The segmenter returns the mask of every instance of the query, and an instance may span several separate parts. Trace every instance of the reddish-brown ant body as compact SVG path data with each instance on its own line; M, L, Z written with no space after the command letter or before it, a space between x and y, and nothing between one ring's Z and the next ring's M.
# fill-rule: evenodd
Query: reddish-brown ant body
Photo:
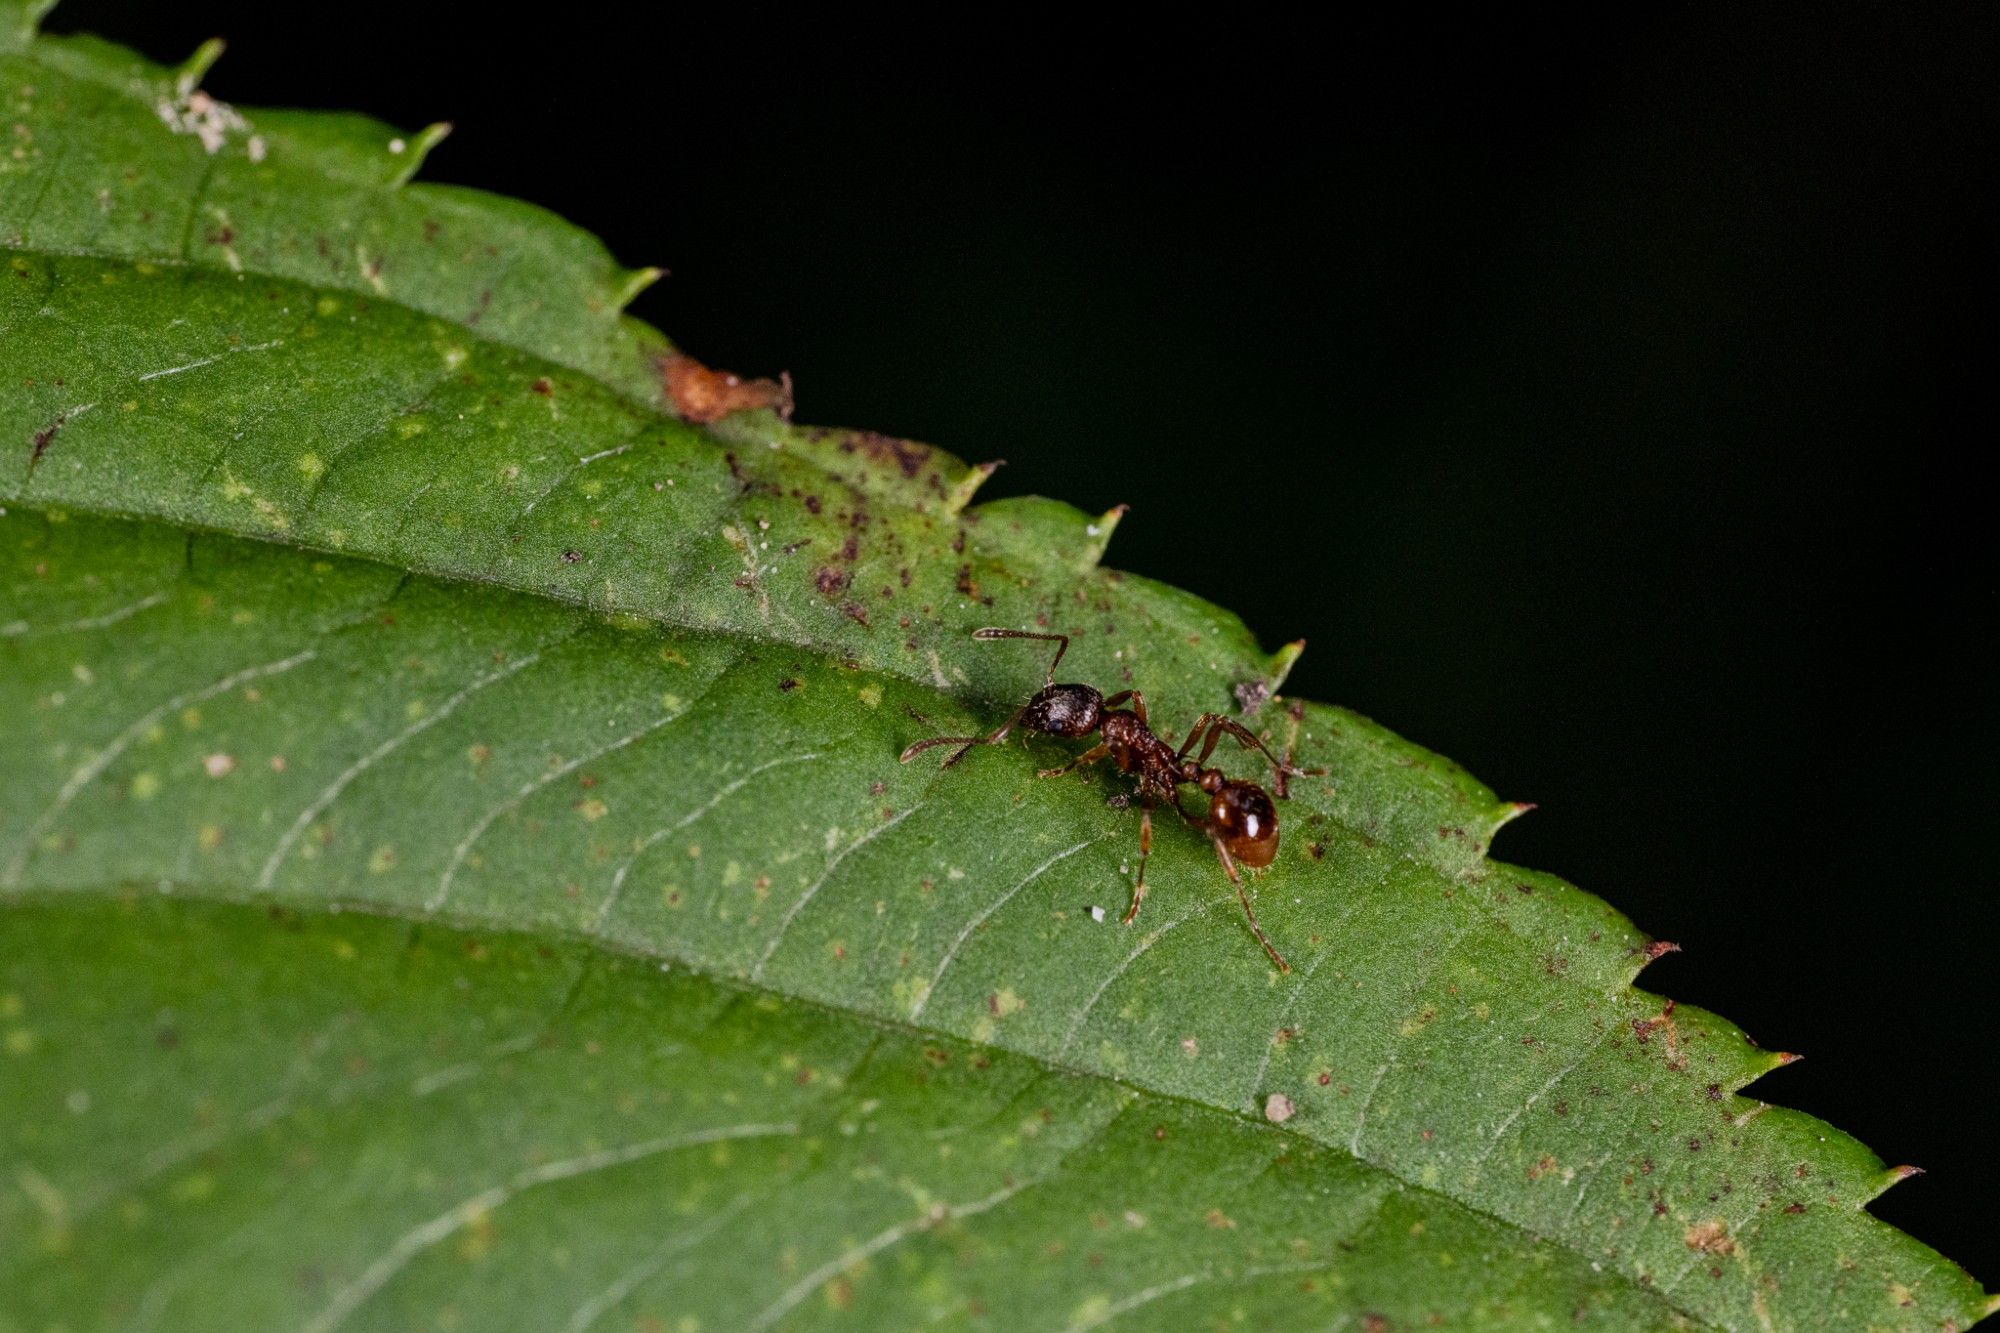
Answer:
M1270 793L1256 783L1230 778L1206 764L1224 734L1263 754L1272 767L1274 793L1286 797L1286 777L1309 774L1278 758L1257 736L1231 718L1204 712L1178 751L1151 731L1142 693L1128 689L1107 697L1085 683L1056 683L1054 673L1068 647L1069 636L998 628L974 630L974 639L1031 639L1058 643L1042 689L1000 727L985 736L933 737L913 743L900 756L904 763L933 746L958 745L943 767L955 765L973 746L999 744L1016 726L1053 736L1075 739L1100 733L1101 741L1060 768L1039 770L1040 777L1056 777L1106 758L1138 779L1141 813L1139 870L1124 923L1135 920L1146 892L1145 869L1151 846L1152 810L1165 802L1208 837L1243 906L1249 926L1269 957L1286 973L1291 969L1261 930L1237 867L1238 863L1259 869L1272 863L1279 844L1279 822ZM1179 788L1194 784L1209 799L1203 816L1192 816L1181 806Z

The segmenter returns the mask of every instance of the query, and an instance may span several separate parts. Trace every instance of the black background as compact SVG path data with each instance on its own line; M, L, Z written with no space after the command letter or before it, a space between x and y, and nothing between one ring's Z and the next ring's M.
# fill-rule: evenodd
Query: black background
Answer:
M1356 706L1542 809L1502 835L1499 854L1568 875L1687 950L1649 969L1647 986L1725 1013L1767 1044L1810 1056L1757 1087L1932 1172L1873 1208L2000 1284L1991 1103L1994 780L1992 490L1974 485L1994 360L1977 261L1993 248L1995 10L1918 7L1703 13L1623 5L1594 16L1291 25L1244 9L1125 27L996 8L947 33L933 12L888 17L568 4L525 24L470 5L73 2L49 26L98 31L171 61L218 32L233 45L206 85L233 102L361 109L404 126L457 123L423 175L534 199L601 235L621 260L673 269L634 309L712 365L797 376L802 420L879 428L1010 463L985 494L1051 493L1093 510L1130 502L1110 562L1188 587L1240 612L1267 644L1310 638L1291 691Z

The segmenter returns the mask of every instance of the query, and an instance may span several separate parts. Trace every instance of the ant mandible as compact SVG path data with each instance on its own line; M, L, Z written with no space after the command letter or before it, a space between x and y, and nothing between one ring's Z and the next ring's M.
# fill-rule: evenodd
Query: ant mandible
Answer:
M1059 768L1039 770L1039 777L1057 777L1106 758L1138 779L1141 810L1139 870L1124 923L1135 920L1146 893L1145 870L1151 844L1152 811L1165 802L1208 837L1243 906L1250 928L1271 960L1285 973L1291 969L1262 931L1238 870L1238 863L1259 869L1271 864L1279 843L1278 818L1270 795L1259 784L1229 778L1207 763L1222 735L1233 736L1243 747L1261 752L1271 765L1275 794L1285 798L1287 776L1306 776L1321 770L1299 770L1272 753L1262 740L1234 720L1215 713L1202 714L1177 752L1150 729L1143 694L1133 689L1106 696L1085 683L1056 683L1054 673L1069 645L1069 636L999 628L980 628L971 633L978 640L1025 639L1055 642L1058 646L1041 689L996 730L984 736L932 737L911 744L900 756L902 763L935 746L958 745L942 767L954 766L973 746L1000 744L1015 726L1053 736L1078 738L1101 732L1102 741ZM1194 784L1210 799L1202 817L1191 816L1180 804L1179 787ZM1188 757L1199 740L1199 754Z

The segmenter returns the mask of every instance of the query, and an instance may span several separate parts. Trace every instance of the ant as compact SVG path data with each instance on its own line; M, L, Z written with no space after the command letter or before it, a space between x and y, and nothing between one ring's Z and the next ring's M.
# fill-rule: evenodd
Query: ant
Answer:
M1285 799L1287 776L1309 776L1325 770L1301 770L1278 758L1257 736L1234 720L1215 713L1202 714L1177 752L1151 730L1142 693L1128 689L1107 697L1085 683L1055 683L1054 674L1070 642L1067 635L982 627L971 634L977 640L1025 639L1055 642L1059 646L1045 676L1045 686L996 730L985 736L933 737L912 743L899 758L906 763L924 750L941 745L959 746L942 767L954 766L973 746L1000 744L1015 726L1053 736L1079 738L1100 732L1102 741L1059 768L1038 770L1038 777L1056 777L1107 758L1138 779L1141 809L1139 870L1124 923L1135 921L1146 893L1145 868L1151 845L1153 809L1167 803L1209 838L1238 896L1253 934L1282 973L1292 970L1262 931L1236 865L1264 868L1274 860L1279 842L1278 818L1270 795L1256 783L1232 779L1206 764L1224 734L1263 754L1272 767L1272 791ZM1194 784L1209 798L1207 811L1198 818L1181 807L1179 787ZM1201 748L1193 758L1188 757L1199 740Z

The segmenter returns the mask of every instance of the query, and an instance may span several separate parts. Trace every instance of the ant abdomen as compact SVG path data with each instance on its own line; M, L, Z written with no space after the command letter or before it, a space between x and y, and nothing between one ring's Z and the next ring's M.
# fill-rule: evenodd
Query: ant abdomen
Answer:
M1275 859L1279 841L1278 820L1274 805L1266 792L1254 783L1231 780L1220 784L1212 795L1204 828L1236 861L1254 868L1267 867Z

